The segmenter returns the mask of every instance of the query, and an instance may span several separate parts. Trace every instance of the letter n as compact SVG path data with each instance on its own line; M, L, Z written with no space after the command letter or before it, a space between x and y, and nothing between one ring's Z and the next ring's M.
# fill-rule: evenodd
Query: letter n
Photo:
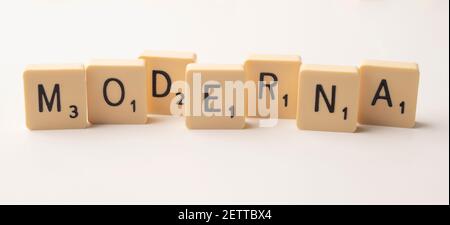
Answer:
M316 85L315 105L315 112L319 112L320 95L322 95L323 98L327 106L328 110L330 113L334 113L335 109L336 90L336 86L334 85L332 85L332 92L331 103L329 100L321 84L317 84L319 85Z

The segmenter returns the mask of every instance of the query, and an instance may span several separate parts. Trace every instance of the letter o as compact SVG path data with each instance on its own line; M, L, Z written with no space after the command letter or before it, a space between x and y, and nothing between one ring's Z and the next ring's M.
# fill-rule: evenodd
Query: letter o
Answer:
M118 106L122 104L124 100L125 96L125 89L123 84L119 79L115 78L109 78L104 82L103 89L103 96L106 103L111 106ZM111 102L107 94L107 89L110 82L116 82L119 86L121 91L121 95L119 101L115 102Z

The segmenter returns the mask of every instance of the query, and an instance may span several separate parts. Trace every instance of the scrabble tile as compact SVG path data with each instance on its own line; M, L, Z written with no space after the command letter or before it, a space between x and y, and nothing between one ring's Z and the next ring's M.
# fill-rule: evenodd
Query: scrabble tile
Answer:
M145 66L143 60L95 60L90 63L86 69L88 97L89 121L94 124L142 124L147 122L147 92Z
M418 65L414 63L391 62L383 61L368 60L362 62L360 66L361 80L360 108L359 113L359 123L366 124L401 127L415 127L415 122L419 77L419 72Z
M85 70L83 65L31 65L26 68L23 75L24 83L25 108L26 112L26 125L30 130L50 129L86 128L88 125L87 119L86 80Z
M360 76L357 68L349 66L334 66L312 65L302 65L300 70L299 87L299 93L297 111L297 125L299 129L325 131L355 132L357 126L358 105L360 82Z
M244 66L247 80L255 82L257 89L257 94L252 98L248 99L248 107L256 106L258 110L258 99L266 99L266 107L270 106L270 98L275 98L274 90L271 85L278 85L278 118L287 119L295 119L296 117L298 86L298 80L299 68L301 64L301 60L299 56L291 55L281 56L283 55L251 55L245 62ZM255 109L256 117L269 117ZM270 82L277 81L277 83L257 83L260 81ZM253 117L252 113L248 113L248 117ZM260 91L264 90L265 94Z
M245 74L242 65L213 65L189 64L186 69L186 81L189 87L189 93L185 110L186 126L191 129L239 129L244 128L245 124L244 105L244 90ZM233 89L227 89L227 83L237 82L243 85L238 85Z
M148 89L147 93L148 107L148 112L154 114L171 115L170 106L172 104L177 104L180 110L183 110L183 106L184 102L183 98L184 94L181 90L175 90L171 92L172 83L173 84L178 81L185 81L185 72L187 64L194 63L196 60L196 54L188 52L151 51L146 51L141 54L140 59L146 60L145 61L147 73ZM173 102L174 99L177 102Z

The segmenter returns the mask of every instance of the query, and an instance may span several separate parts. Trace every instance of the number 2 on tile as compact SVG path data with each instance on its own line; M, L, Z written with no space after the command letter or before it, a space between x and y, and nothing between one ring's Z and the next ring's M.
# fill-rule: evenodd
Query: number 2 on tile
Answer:
M177 92L176 95L178 99L177 104L177 105L181 105L180 106L184 104L183 99L184 101L184 94L180 92Z

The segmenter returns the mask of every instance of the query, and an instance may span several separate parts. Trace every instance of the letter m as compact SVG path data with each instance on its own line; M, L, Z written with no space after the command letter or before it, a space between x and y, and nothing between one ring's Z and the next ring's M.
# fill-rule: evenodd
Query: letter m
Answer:
M55 84L54 86L50 100L49 100L44 88L45 87L41 84L39 84L38 87L38 94L39 108L39 112L43 112L44 111L44 107L43 106L44 102L49 112L51 112L54 104L56 98L57 110L59 112L61 112L61 107L60 90L60 86L59 84Z

